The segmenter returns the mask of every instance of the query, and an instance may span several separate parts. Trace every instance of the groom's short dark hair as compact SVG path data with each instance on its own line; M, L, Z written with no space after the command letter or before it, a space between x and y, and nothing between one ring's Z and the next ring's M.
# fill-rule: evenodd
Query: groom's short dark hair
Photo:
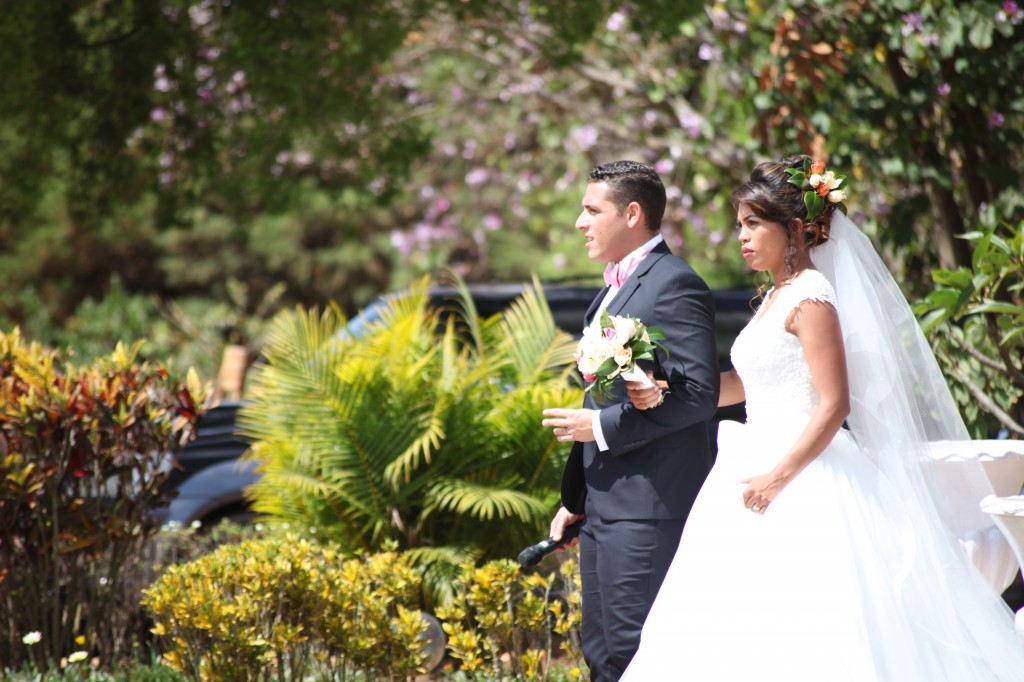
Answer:
M594 167L589 176L589 183L602 182L607 184L609 191L609 198L620 212L630 203L634 201L640 205L647 220L648 229L654 232L659 231L666 206L666 192L661 178L651 166L635 161L621 160Z

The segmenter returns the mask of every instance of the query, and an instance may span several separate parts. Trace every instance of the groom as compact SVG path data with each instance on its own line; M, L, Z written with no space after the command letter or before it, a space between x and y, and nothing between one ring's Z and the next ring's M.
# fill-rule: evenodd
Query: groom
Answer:
M684 521L712 463L707 426L717 407L719 379L713 322L713 299L707 286L691 267L672 254L658 233L666 204L665 190L659 175L650 167L634 161L620 161L593 168L575 227L584 235L590 260L606 264L606 287L590 306L584 324L599 324L601 312L638 318L644 325L662 327L666 336L654 362L645 367L670 385L662 404L640 411L629 401L623 381L617 381L610 401L600 405L588 392L582 409L545 409L543 426L552 427L559 441L573 443L562 481L562 505L551 524L551 537L560 539L565 526L586 517L579 541L583 597L582 648L593 682L613 682L619 679L638 648L642 626L677 549Z

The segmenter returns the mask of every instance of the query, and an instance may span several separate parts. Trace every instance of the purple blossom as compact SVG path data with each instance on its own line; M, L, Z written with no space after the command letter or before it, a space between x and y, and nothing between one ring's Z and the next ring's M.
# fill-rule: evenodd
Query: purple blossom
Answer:
M413 243L407 234L399 230L392 230L390 237L390 244L404 256L409 256L413 249Z
M612 32L616 32L620 30L625 26L626 18L622 12L616 11L608 18L606 25L606 29Z
M937 94L941 97L946 97L950 94L951 90L951 86L947 83L942 83L936 90Z
M444 198L440 198L435 200L433 204L433 209L438 213L443 213L449 210L451 203L450 201Z
M695 234L700 235L706 235L708 232L705 218L698 214L691 217L691 225Z
M485 168L478 168L471 169L466 175L464 180L469 187L477 188L485 184L488 180L490 176L490 172Z
M680 116L680 125L686 129L688 135L693 139L699 138L700 132L700 128L702 121L701 115L691 110L683 112Z
M904 25L901 29L903 36L906 37L917 31L921 31L923 27L923 15L919 12L913 12L903 16Z
M672 171L675 166L674 162L668 159L663 159L658 161L654 164L654 168L656 172L662 175L666 175Z
M554 265L557 269L564 269L567 264L567 258L565 254L559 253L555 253L552 257L552 261Z
M150 118L153 122L157 123L161 123L168 118L166 110L161 107L157 107L151 111Z
M718 47L712 45L708 43L702 43L698 49L698 57L704 61L720 61L722 58L722 50Z
M483 225L486 230L491 231L495 231L501 228L503 224L501 217L495 213L492 212L485 215L483 219Z
M716 3L712 8L706 10L708 16L714 29L721 31L727 30L729 19L729 12L721 5Z
M996 19L1001 22L1009 20L1012 24L1017 25L1024 19L1024 11L1022 11L1017 3L1012 0L1004 0L1001 10L996 13Z
M462 100L464 96L464 90L459 86L452 86L449 91L449 96L453 102L458 102Z
M1004 117L1001 113L996 111L991 113L989 117L988 126L989 130L1001 127L1005 121Z
M201 6L191 6L188 11L191 22L193 28L201 28L211 22L213 18L213 15L211 11Z
M571 134L575 144L580 151L587 151L593 148L598 143L599 135L599 131L594 126L586 125L574 129Z

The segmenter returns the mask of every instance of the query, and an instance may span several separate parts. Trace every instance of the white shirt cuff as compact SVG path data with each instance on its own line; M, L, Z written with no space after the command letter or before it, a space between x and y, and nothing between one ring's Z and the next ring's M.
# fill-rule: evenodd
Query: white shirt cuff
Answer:
M606 451L609 449L602 430L600 418L601 410L594 410L592 414L592 429L596 443L600 451Z

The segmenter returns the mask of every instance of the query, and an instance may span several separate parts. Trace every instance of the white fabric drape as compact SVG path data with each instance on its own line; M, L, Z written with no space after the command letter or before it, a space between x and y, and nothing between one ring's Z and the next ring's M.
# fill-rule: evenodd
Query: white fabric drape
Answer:
M847 359L851 396L850 430L863 451L873 459L911 515L902 556L893 558L900 563L898 591L916 628L950 644L950 651L968 652L983 659L1021 662L1019 651L1007 656L1007 647L1018 643L1007 634L1009 610L970 564L959 540L978 530L979 502L993 491L980 462L965 461L956 480L940 475L930 450L937 441L968 441L968 434L932 352L903 294L866 236L841 212L832 217L830 240L810 252L815 266L835 287ZM1002 671L998 679L1024 679L1024 669ZM937 576L944 591L935 594Z

